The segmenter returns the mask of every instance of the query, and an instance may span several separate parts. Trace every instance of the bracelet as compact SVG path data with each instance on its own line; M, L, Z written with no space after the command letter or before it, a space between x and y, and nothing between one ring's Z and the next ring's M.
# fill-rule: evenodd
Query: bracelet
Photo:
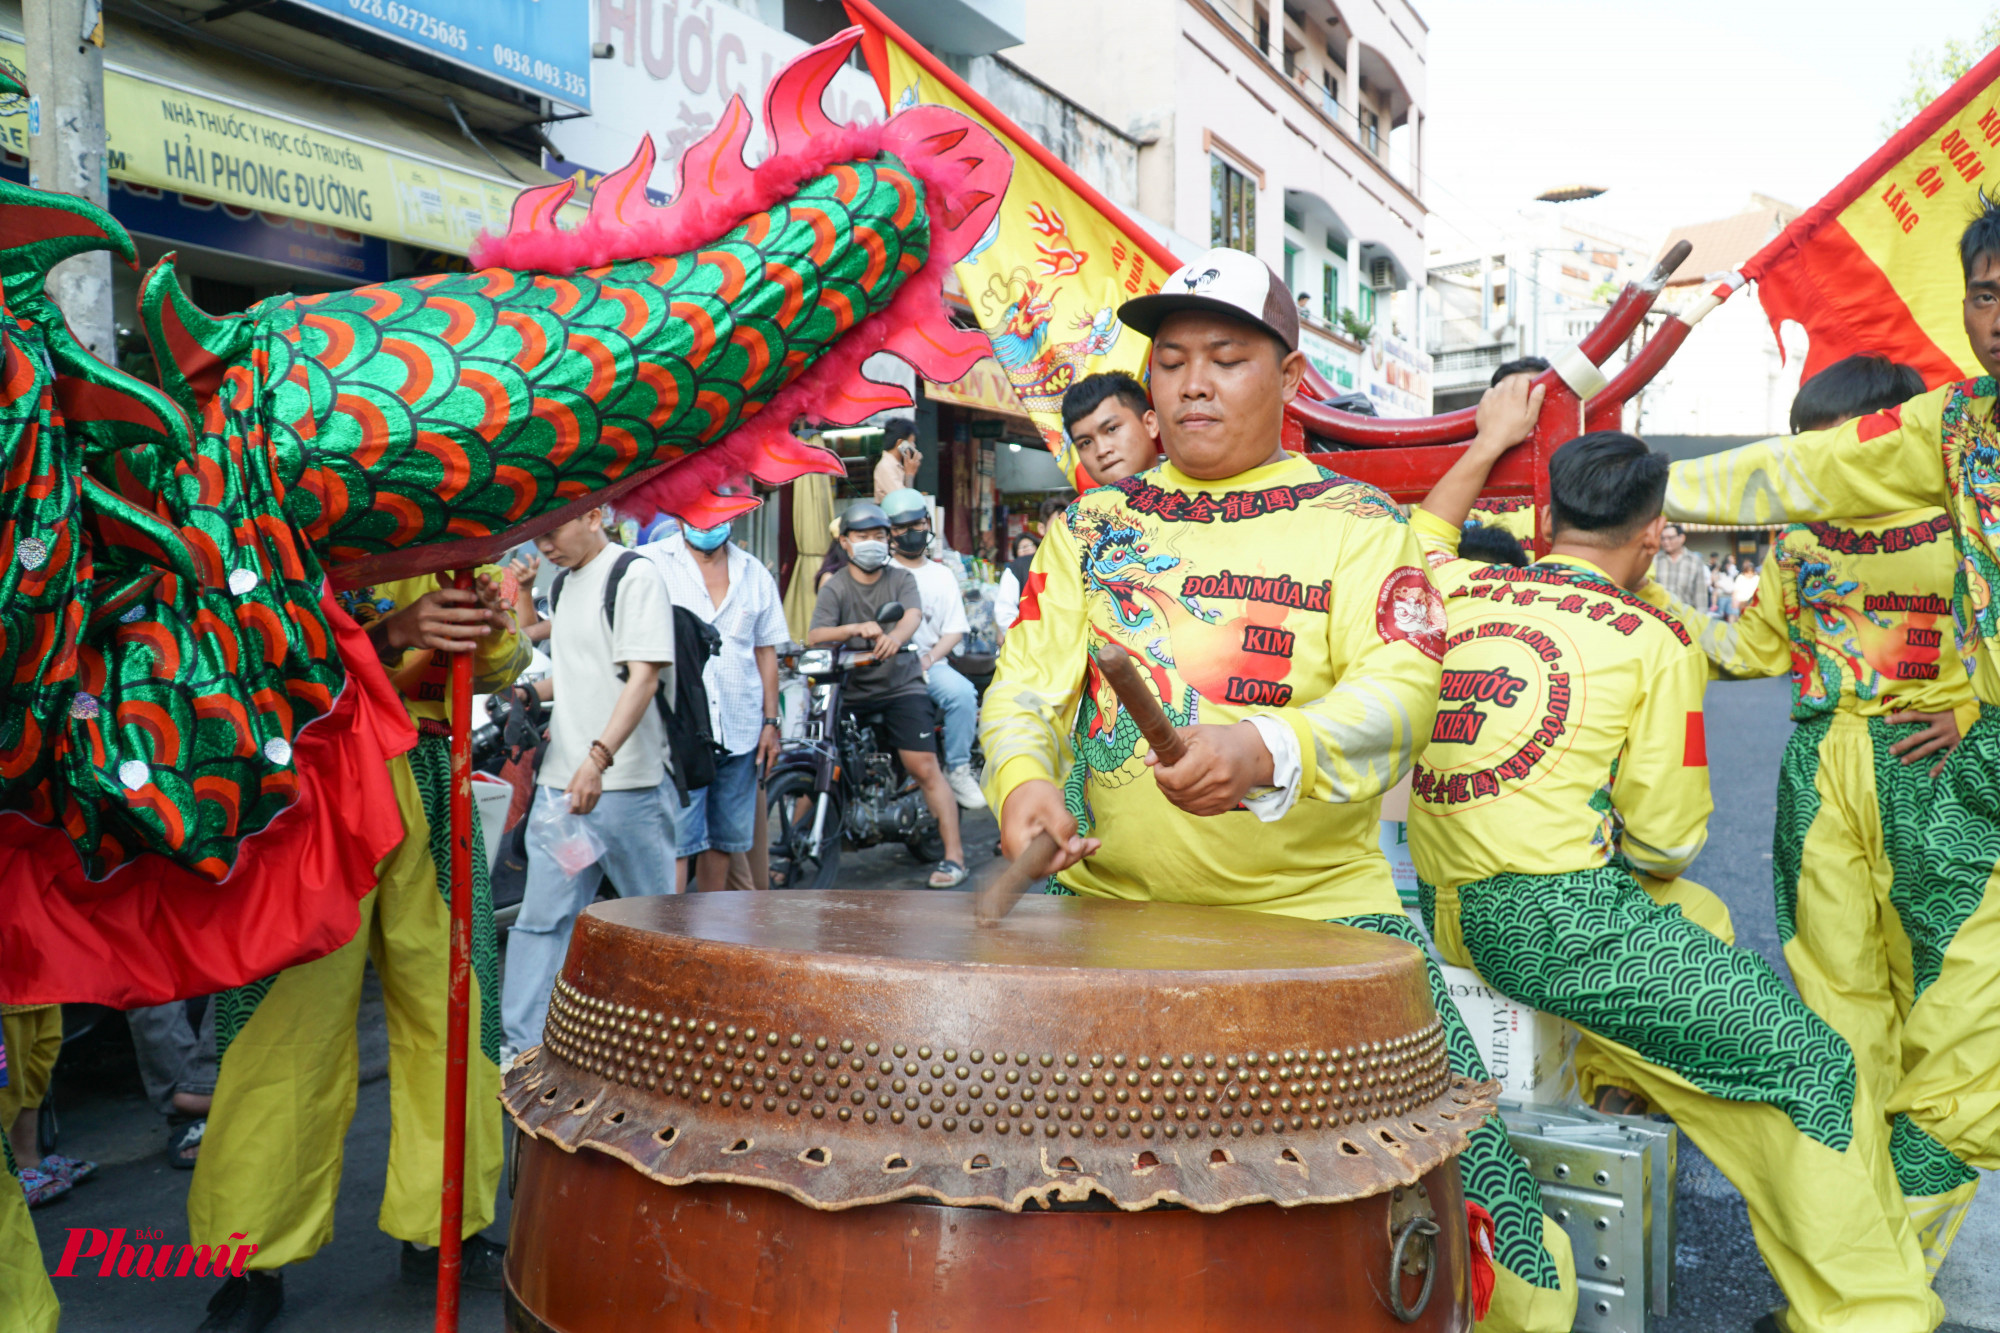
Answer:
M600 740L594 740L590 743L589 752L591 757L597 761L601 770L607 770L613 766L613 752Z

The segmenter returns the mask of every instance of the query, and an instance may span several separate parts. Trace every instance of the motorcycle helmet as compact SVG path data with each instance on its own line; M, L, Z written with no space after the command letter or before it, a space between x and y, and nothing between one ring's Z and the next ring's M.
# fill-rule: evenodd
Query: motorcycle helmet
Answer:
M880 529L886 531L891 525L882 507L870 500L856 500L849 505L840 517L840 534L845 535L857 530Z

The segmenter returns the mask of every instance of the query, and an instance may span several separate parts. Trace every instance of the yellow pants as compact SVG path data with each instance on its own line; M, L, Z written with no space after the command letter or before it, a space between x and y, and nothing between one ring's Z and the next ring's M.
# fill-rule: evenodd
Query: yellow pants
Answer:
M54 1065L60 1053L63 1029L62 1009L58 1004L12 1008L0 1012L0 1035L4 1035L8 1059L8 1083L0 1089L0 1134L10 1134L21 1111L39 1108L46 1097Z
M440 1238L450 916L428 848L428 824L407 760L398 757L389 766L408 836L379 868L377 888L361 904L361 926L354 939L333 954L281 973L225 1053L189 1198L190 1239L196 1244L221 1244L238 1232L260 1247L247 1266L271 1270L309 1257L331 1239L346 1134L356 1104L358 1071L356 1023L365 963L372 958L384 992L390 1051L391 1144L380 1227L396 1238L435 1246ZM490 1224L503 1158L498 1068L479 1049L481 989L474 985L471 1000L463 1235L470 1236Z
M5 1143L5 1133L0 1133L0 1195L0 1314L5 1316L4 1327L12 1333L54 1333L59 1319L59 1308L46 1268L11 1150ZM12 1090L14 1050L11 1030L7 1031L10 1085L0 1095ZM10 1030L15 1017L32 1018L35 1013L5 1015ZM60 1008L53 1009L57 1016L58 1045L60 1034Z
M1902 765L1888 749L1915 728L1846 713L1802 722L1793 732L1781 768L1774 860L1774 886L1780 937L1800 994L1853 1048L1858 1073L1878 1104L1889 1107L1908 1070L1922 1058L1903 1044L1905 1022L1938 973L1938 938L1925 862L1932 856L1927 826L1938 800L1928 763ZM1891 1157L1933 1276L1941 1265L1977 1191L1978 1178L1907 1116L1892 1119ZM1926 959L1914 958L1905 912L1929 945ZM1950 987L1933 995L1931 1005L1952 1003Z
M1813 1021L1761 962L1740 956L1650 899L1628 878L1606 870L1547 876L1508 875L1458 889L1437 888L1432 909L1433 940L1446 961L1473 968L1504 993L1571 1021L1594 1040L1594 1065L1605 1080L1635 1091L1672 1117L1745 1197L1758 1247L1789 1303L1786 1320L1793 1333L1929 1333L1945 1313L1933 1293L1888 1155L1888 1125L1865 1083L1855 1079L1851 1105L1836 1105L1828 1084L1797 1081L1799 1051L1837 1045L1830 1035L1802 1042L1799 1030ZM1607 1020L1642 1045L1689 1060L1711 1078L1718 1058L1743 1062L1733 1071L1745 1097L1792 1082L1819 1135L1844 1129L1845 1147L1836 1148L1805 1130L1771 1100L1735 1100L1716 1095L1594 1026Z

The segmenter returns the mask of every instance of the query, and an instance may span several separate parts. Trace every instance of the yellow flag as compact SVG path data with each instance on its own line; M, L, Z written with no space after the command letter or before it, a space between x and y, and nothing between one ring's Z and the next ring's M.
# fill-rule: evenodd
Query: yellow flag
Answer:
M984 124L1014 155L1012 180L994 225L956 269L958 282L1018 397L1068 476L1077 480L1078 464L1061 425L1062 394L1077 380L1101 371L1124 370L1143 381L1149 343L1117 320L1116 311L1126 299L1154 292L1179 264L1169 252L864 0L845 0L849 14L865 31L862 48L891 114L922 103L949 106Z

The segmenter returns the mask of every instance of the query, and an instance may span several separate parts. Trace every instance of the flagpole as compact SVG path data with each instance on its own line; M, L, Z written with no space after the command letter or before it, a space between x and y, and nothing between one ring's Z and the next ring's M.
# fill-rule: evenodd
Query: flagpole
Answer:
M459 1326L469 1031L472 872L471 865L471 732L472 658L470 651L452 654L449 695L451 719L450 806L450 920L447 1053L443 1166L435 1333L457 1333ZM456 571L453 586L470 590L474 581L470 568Z

